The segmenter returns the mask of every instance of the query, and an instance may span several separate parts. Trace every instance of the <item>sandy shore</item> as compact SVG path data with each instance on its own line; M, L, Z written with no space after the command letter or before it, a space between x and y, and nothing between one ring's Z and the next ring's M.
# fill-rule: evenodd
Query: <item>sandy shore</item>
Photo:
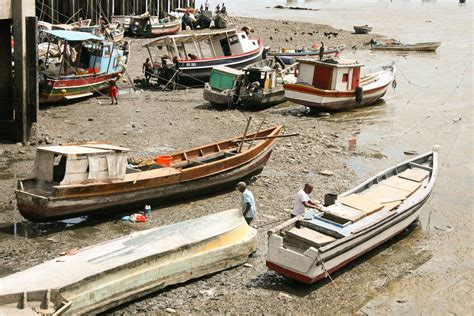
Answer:
M253 224L258 230L258 252L249 259L250 267L239 267L162 291L137 302L115 309L114 314L125 314L141 312L164 312L168 307L182 314L187 312L274 313L303 312L348 313L356 310L366 302L366 296L360 293L371 288L352 290L359 279L368 278L383 283L409 271L415 263L404 264L404 258L400 257L390 263L389 271L367 272L368 263L361 260L345 269L358 271L338 278L337 285L326 285L326 281L310 287L298 284L274 274L265 267L266 241L266 230L288 218L295 193L308 181L315 185L314 198L321 199L325 193L343 191L353 185L355 177L345 164L347 158L356 155L383 159L383 154L369 150L349 152L347 142L359 133L358 125L331 118L320 118L307 115L304 107L287 103L278 107L256 112L247 112L236 109L214 109L202 100L202 89L171 91L146 90L119 96L120 105L110 105L106 98L99 96L71 104L46 107L40 110L36 138L28 145L0 143L0 274L5 275L27 268L57 256L65 250L83 247L139 230L184 220L240 206L240 195L236 190L176 204L154 208L151 221L145 224L123 223L120 218L137 210L124 210L124 214L109 217L41 224L34 224L24 220L18 212L14 195L17 180L29 176L33 166L36 146L87 141L103 141L131 148L137 153L155 155L206 143L243 133L247 117L253 116L253 130L264 118L267 126L285 124L285 133L300 133L299 137L279 140L271 159L262 174L251 179L250 189L256 196L258 211L257 219ZM233 18L237 28L246 25L254 27L256 37L261 36L267 46L291 48L305 46L323 41L328 45L346 44L348 48L361 48L374 35L357 35L323 25L243 18ZM146 49L141 47L145 40L132 39L131 58L128 70L132 79L141 76L141 64L147 56ZM288 293L292 298L284 301L277 299L279 292ZM336 301L332 298L339 291L346 291L344 296ZM336 37L326 38L323 32L338 32ZM420 255L419 261L429 260ZM379 250L383 259L384 249Z

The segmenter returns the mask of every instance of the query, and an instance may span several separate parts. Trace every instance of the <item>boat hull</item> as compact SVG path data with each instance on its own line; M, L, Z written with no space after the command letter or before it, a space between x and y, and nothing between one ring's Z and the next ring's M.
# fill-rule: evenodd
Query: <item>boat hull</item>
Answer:
M346 92L326 91L302 85L295 84L285 85L285 94L288 101L310 107L311 110L334 112L347 110L370 105L376 102L386 94L389 84L388 82L386 85L378 88L363 92L363 98L361 102L356 102L356 95L355 91Z
M401 51L411 51L430 52L434 52L439 47L441 43L439 42L434 42L432 43L427 43L411 44L389 45L380 44L378 45L376 44L371 47L372 50L380 50Z
M195 60L179 61L178 66L180 72L178 80L180 84L203 86L205 82L209 81L211 73L213 67L218 66L225 66L237 69L241 69L245 67L261 60L264 48L261 44L258 49L248 53L220 58L214 58L199 60Z
M267 267L289 278L308 284L312 284L327 277L331 273L335 272L357 258L374 249L402 232L419 217L421 205L418 205L407 212L404 217L395 219L383 226L378 230L369 232L371 234L362 235L348 244L344 244L339 249L335 250L342 253L328 261L326 261L323 256L321 258L325 265L318 264L306 273L302 273L283 266L270 260L266 260ZM270 257L270 249L269 254Z
M39 84L39 99L40 103L46 103L66 101L68 100L87 97L104 90L109 87L108 81L112 79L116 79L121 76L121 72L116 72L114 73L85 76L65 79L46 79L46 81Z
M246 163L234 167L230 170L223 171L187 181L177 182L149 188L145 187L141 189L131 190L125 187L129 184L124 184L122 188L118 187L116 191L110 191L102 194L75 196L51 197L39 196L32 193L20 190L16 191L18 208L23 217L34 222L50 221L88 214L95 214L106 215L121 210L141 208L146 204L164 204L221 190L232 185L241 180L252 175L260 173L271 155L273 145L270 146Z
M178 22L161 25L153 25L150 33L148 37L157 37L162 36L175 34L180 31L181 25L181 21L176 21Z
M390 168L369 179L352 189L339 195L337 199L355 195L366 196L364 192L392 177L397 183L397 175L412 167L428 172L425 179L417 181L418 185L410 184L416 187L415 191L411 191L406 198L399 196L396 207L378 211L364 218L369 220L356 221L346 226L340 224L338 229L339 238L317 247L309 241L303 241L303 245L296 251L284 246L284 235L280 234L282 228L289 227L297 222L301 226L328 234L332 226L324 226L325 221L313 220L294 219L269 232L268 253L266 264L270 269L288 277L304 283L310 284L327 277L331 273L339 269L355 259L377 247L400 233L418 218L423 205L429 198L436 182L438 171L438 157L437 152L430 152ZM390 203L394 203L392 193L385 192L382 199L391 199Z
M138 232L113 240L79 250L77 253L52 260L18 273L10 275L1 279L2 285L0 292L0 314L18 312L23 293L31 293L53 289L61 294L61 301L53 308L58 314L67 315L98 313L164 288L169 285L176 284L233 267L245 263L249 255L256 250L257 236L256 230L247 225L239 210L230 210L179 223ZM31 309L41 313L44 300L35 306L31 303L21 311Z
M251 107L267 107L279 104L286 101L285 93L282 87L279 89L275 89L270 92L249 94L248 92L245 96L238 96L236 91L219 91L213 90L210 86L206 84L203 93L203 98L207 101L214 105L227 106L239 106L239 105Z

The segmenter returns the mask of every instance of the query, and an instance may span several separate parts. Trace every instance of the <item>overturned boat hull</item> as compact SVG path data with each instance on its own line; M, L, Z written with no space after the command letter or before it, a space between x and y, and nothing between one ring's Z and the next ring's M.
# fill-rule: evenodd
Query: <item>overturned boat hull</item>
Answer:
M0 314L10 315L16 313L67 315L98 313L164 288L169 285L180 283L245 263L249 255L256 250L256 230L247 225L239 210L230 210L195 219L142 231L110 241L82 249L76 253L51 260L21 272L10 275L1 279L0 296Z
M345 207L344 213L338 213L333 212L341 205L333 204L332 213L325 213L310 218L296 217L269 232L268 252L266 264L269 268L289 278L305 283L310 284L327 277L333 272L399 234L418 218L422 206L429 197L434 187L438 172L438 159L437 152L430 152L416 158L393 167L369 179L353 189L338 195L337 199L341 200L350 196L362 197L363 203L371 203L376 200L383 207L372 213L364 213L357 209ZM423 178L408 180L408 174L421 174ZM340 221L343 215L347 217L354 216L352 221L345 223ZM408 187L413 188L409 193ZM333 221L338 217L338 222Z
M371 49L374 50L378 50L401 51L410 51L431 52L435 52L437 48L441 45L441 42L426 42L424 43L420 43L406 44L402 43L386 44L376 44L372 45Z

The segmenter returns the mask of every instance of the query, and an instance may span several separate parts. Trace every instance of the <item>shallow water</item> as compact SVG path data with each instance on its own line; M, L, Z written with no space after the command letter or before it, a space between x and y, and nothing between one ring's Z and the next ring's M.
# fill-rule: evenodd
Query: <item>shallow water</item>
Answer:
M346 50L342 56L363 62L368 70L395 61L398 70L396 90L389 89L383 105L334 115L327 119L342 124L357 124L361 133L356 136L358 148L368 148L382 152L388 159L375 159L356 156L347 162L361 180L394 164L409 158L403 151L412 150L421 154L432 149L434 144L440 144L440 171L438 181L431 199L424 206L420 217L422 230L430 237L424 246L434 256L419 269L419 275L406 277L401 282L393 284L366 306L365 313L434 312L438 313L467 311L468 304L449 299L473 290L471 282L465 282L459 287L455 286L459 281L455 276L462 272L466 280L472 280L474 273L472 264L474 239L471 230L473 222L473 126L472 52L473 48L472 4L461 5L456 1L358 1L354 0L258 1L239 0L226 4L230 13L234 15L320 23L351 30L353 25L367 24L373 27L373 33L396 37L405 42L442 41L436 53L401 53ZM305 11L267 8L277 4L315 8L320 11ZM400 242L408 246L416 237L409 237ZM449 301L441 306L434 304L438 300ZM398 251L403 252L405 248L399 247ZM399 300L402 296L411 298Z

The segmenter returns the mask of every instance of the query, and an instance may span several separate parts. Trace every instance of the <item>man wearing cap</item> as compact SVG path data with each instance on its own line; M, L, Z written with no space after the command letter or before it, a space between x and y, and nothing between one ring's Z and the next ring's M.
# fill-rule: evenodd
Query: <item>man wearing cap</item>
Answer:
M320 209L320 206L314 202L310 200L309 195L313 191L313 187L309 184L307 182L302 190L301 190L297 193L295 198L293 210L291 214L291 218L304 214L306 208Z
M247 224L249 224L255 219L256 215L256 210L255 201L253 193L249 190L248 190L245 182L239 182L237 185L238 190L242 193L242 211Z

